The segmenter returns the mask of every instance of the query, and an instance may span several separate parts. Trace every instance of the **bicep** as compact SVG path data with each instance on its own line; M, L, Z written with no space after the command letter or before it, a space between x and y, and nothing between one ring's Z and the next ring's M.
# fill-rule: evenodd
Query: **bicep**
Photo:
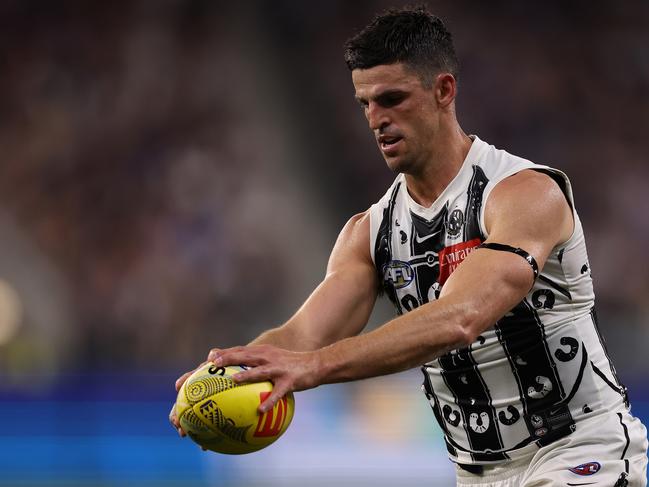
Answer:
M359 334L366 324L377 297L377 280L370 254L369 235L369 213L363 213L352 217L340 233L330 257L325 278L286 325L302 336L309 349L319 348L344 338Z
M523 250L531 255L542 269L552 249L572 232L572 211L558 186L546 176L536 173L521 173L506 180L494 189L485 209L485 221L489 234L486 242L498 243ZM531 265L526 259L512 252L480 248L473 251L448 279L439 298L449 304L463 307L471 317L470 321L474 337L493 324L523 299L533 285L535 276Z
M528 263L520 256L507 252L494 251L486 249L476 249L458 267L444 284L439 300L439 304L455 310L466 318L461 321L467 329L467 334L472 337L469 341L470 344L479 334L492 325L523 299L533 284L533 275Z
M526 170L509 177L497 185L492 192L485 206L485 224L488 237L486 241L503 244L522 249L534 257L541 270L549 254L556 245L567 240L572 233L574 224L571 208L564 194L556 182L545 174L530 170Z

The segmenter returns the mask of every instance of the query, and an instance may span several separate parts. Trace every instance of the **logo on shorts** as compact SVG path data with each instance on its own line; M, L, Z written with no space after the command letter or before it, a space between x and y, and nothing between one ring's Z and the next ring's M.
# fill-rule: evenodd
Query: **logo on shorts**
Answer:
M596 473L600 470L601 466L598 462L588 462L569 469L572 473L583 476L588 476L592 475Z

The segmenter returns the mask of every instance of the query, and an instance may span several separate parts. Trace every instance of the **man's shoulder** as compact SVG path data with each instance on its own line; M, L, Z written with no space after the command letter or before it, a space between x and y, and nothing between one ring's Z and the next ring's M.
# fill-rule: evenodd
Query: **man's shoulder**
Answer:
M511 153L506 150L497 148L482 142L489 147L482 152L482 157L478 159L477 163L484 172L488 182L485 195L487 196L497 186L502 190L509 187L516 188L529 186L531 191L535 189L546 189L553 190L558 186L572 207L572 190L568 176L561 170L546 164L533 161Z
M552 228L557 227L561 229L558 240L562 242L568 239L572 233L574 226L570 199L555 179L545 172L540 172L533 169L524 169L504 179L495 187L485 205L485 228L490 234L494 225L501 217L506 217L507 225L511 226L515 224L523 226L527 222L535 228L542 229L546 226Z
M355 232L364 231L365 227L369 228L370 215L370 211L369 209L362 212L356 214L350 217L345 226L348 230Z
M563 196L560 187L557 183L556 179L550 175L547 171L539 169L544 166L524 168L503 179L494 189L492 193L494 196L499 195L508 196L516 199L521 198L543 199L549 196Z
M528 159L515 154L505 149L500 148L476 138L475 142L480 143L480 150L475 159L475 163L483 168L483 170L493 176L519 171L525 168L542 166Z

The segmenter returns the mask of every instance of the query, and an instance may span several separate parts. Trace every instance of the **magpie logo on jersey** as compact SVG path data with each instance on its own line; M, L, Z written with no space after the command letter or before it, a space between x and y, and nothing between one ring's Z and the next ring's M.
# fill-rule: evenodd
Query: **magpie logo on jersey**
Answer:
M582 476L588 476L596 474L600 470L601 466L599 462L588 462L569 469L569 471L575 474Z
M450 214L446 227L448 236L454 239L460 235L464 222L464 215L462 211L458 208L453 210Z

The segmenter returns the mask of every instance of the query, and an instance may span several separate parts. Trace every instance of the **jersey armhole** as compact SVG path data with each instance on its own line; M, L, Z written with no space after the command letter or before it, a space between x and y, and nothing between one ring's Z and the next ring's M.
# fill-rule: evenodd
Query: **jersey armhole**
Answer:
M378 207L378 203L372 204L369 210L370 228L370 239L369 237L370 255L373 263L376 267L375 252L375 242L377 234L378 234L379 218L377 218L377 211L381 212Z
M561 190L571 210L573 218L573 229L569 237L564 241L557 244L557 247L561 247L568 248L577 233L578 228L581 224L574 205L574 198L571 184L566 174L556 169L545 166L540 166L542 167L532 169L536 171L547 175L555 181Z

